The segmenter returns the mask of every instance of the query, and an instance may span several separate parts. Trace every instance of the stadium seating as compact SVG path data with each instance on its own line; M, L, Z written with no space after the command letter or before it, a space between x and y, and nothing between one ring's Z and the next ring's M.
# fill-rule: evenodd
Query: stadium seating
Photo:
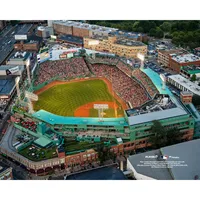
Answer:
M49 80L57 75L61 79L70 79L78 77L84 77L90 75L91 71L95 76L100 77L104 77L108 79L112 83L113 89L125 102L134 107L139 106L149 100L148 92L152 98L158 92L156 88L152 82L147 75L142 72L138 69L133 70L118 58L100 57L96 57L95 59L91 58L87 58L86 61L82 58L73 58L64 60L52 61L48 61L41 64L38 73L38 79L35 84L37 85ZM144 88L135 80L130 76L134 76L144 87Z
M89 70L83 58L73 58L71 59L62 60L47 62L45 62L41 64L38 72L38 79L35 83L35 85L37 85L49 80L54 77L58 75L60 79L71 78L75 78L78 76L86 76L91 73L89 71Z
M93 73L98 77L104 77L108 79L112 84L113 90L120 95L121 98L126 102L130 102L133 107L135 107L139 106L149 100L145 90L133 79L120 70L115 66L111 66L102 64L95 64L91 65Z
M152 82L146 74L144 73L139 69L135 69L132 73L133 76L141 82L151 96L152 97L154 97L155 94L160 92L158 92L158 91Z

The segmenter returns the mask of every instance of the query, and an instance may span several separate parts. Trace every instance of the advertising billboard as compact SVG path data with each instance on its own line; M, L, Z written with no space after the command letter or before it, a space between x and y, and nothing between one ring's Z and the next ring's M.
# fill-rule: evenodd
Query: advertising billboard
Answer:
M56 40L57 38L57 36L53 35L50 36L50 37L52 40Z
M19 67L18 66L8 69L6 69L6 75L11 75L17 73L19 71Z
M27 40L27 35L15 35L15 40Z
M90 41L89 40L88 45L98 45L99 43L99 41L97 40L92 40L94 41Z

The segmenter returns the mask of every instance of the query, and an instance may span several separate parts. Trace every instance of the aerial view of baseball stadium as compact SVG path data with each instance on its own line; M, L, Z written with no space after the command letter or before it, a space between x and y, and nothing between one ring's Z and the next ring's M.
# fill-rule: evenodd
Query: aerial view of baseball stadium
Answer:
M143 148L152 148L148 138L152 135L151 128L154 120L159 120L164 124L168 126L175 124L181 129L185 124L178 124L177 120L181 120L188 125L184 137L190 140L193 135L193 119L188 112L165 85L166 77L163 75L161 76L150 69L144 66L144 56L138 52L138 56L140 59L140 68L133 68L122 58L113 54L105 53L100 53L82 48L67 49L66 47L60 45L56 45L51 48L45 47L37 56L37 63L30 74L29 67L26 68L27 74L27 80L22 84L23 77L17 76L15 80L17 95L15 101L11 106L12 114L11 118L13 134L11 138L12 148L10 152L2 145L1 150L4 154L13 157L13 151L16 152L14 159L20 161L31 173L42 175L50 173L56 168L74 170L76 165L80 165L80 170L92 163L100 164L107 159L115 159L117 155L126 154L133 154ZM48 167L42 167L44 163L48 163ZM9 137L9 133L5 136Z

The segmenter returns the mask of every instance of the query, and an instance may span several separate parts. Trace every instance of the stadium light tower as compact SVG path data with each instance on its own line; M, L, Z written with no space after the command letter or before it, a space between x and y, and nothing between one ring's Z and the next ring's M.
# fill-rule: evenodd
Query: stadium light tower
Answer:
M30 86L31 85L31 81L30 72L30 59L29 59L26 65L27 74L28 78L28 82Z
M34 113L32 102L33 101L38 101L38 96L36 94L26 91L25 92L25 97L27 98L28 102L29 113L32 113L30 114Z
M140 69L143 69L144 67L144 58L145 58L143 54L138 53L137 56L140 60L141 62Z
M166 76L164 74L160 74L160 77L162 81L162 89L165 90L166 88Z
M19 76L15 78L15 84L16 86L17 94L19 101L21 101L21 97L19 85L20 77Z

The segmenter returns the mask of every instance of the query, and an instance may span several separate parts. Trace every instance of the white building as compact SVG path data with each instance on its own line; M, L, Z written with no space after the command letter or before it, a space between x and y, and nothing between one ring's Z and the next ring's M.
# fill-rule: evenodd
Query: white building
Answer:
M168 82L178 88L182 91L188 91L192 92L192 93L197 95L200 96L200 86L198 86L198 85L194 83L182 76L178 74L176 75L172 75L167 77L167 82Z

